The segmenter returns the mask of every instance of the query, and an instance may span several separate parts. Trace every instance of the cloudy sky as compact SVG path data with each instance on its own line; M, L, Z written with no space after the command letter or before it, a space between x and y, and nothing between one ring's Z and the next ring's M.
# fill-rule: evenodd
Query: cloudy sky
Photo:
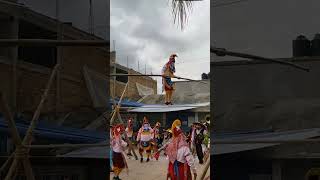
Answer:
M128 56L129 62L129 67L138 70L138 60L140 72L145 72L145 65L147 68L147 73L160 74L162 66L166 63L171 53L177 53L179 57L176 62L177 76L195 79L201 79L201 74L204 72L208 73L210 70L209 64L210 60L209 45L210 47L210 0L205 0L201 2L194 2L192 11L190 14L188 23L183 32L177 25L173 23L173 17L171 11L170 1L166 0L158 0L154 1L146 0L137 0L133 1L123 0L111 0L111 17L110 21L111 32L110 34L112 42L114 39L116 48L118 62L126 66ZM161 81L158 82L158 90L161 90Z
M292 57L292 40L301 34L306 35L309 39L313 39L315 33L320 33L320 20L319 22L320 13L319 9L320 5L320 0L243 0L242 2L226 6L214 7L215 5L236 0L215 0L215 4L211 3L211 44L217 47L223 47L231 50L250 53L263 56L277 58L288 57ZM216 57L215 60L236 60L237 58L224 57L226 58Z
M111 13L110 20L110 38L111 42L116 41L117 62L127 67L127 57L129 62L129 67L138 70L138 61L140 72L144 73L146 68L146 73L160 74L162 66L164 65L171 53L177 53L179 57L176 64L177 74L175 75L193 79L200 79L203 72L208 73L210 70L209 64L210 60L209 45L210 47L210 0L204 0L200 2L194 2L192 10L190 14L188 24L183 32L177 25L173 23L173 17L171 11L171 0L110 0L110 9ZM61 20L71 22L75 26L88 32L89 12L89 0L72 0L64 1L60 0L60 6ZM108 35L107 28L109 24L108 19L109 2L105 0L93 0L95 33L99 36L108 39ZM56 5L54 0L20 0L32 9L55 18L55 9ZM157 90L161 91L161 82L159 81Z

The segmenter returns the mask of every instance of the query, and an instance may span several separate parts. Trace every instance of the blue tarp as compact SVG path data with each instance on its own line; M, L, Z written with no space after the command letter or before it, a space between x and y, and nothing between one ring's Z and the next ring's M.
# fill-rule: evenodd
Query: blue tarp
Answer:
M56 140L63 141L66 143L95 143L99 142L104 141L107 139L107 133L100 132L94 131L89 131L81 129L51 125L39 122L36 126L36 128L34 132L35 137L38 137L44 139L51 139ZM25 135L26 132L29 126L29 125L22 122L18 120L16 124L18 130L21 135ZM0 117L0 132L4 132L8 133L10 132L8 129L7 124L4 120L3 117Z

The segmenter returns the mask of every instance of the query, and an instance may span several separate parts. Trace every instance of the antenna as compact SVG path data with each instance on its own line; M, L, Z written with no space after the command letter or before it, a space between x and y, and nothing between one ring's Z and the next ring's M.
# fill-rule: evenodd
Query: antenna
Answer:
M92 0L89 0L89 33L93 35L94 33L94 22L93 7Z
M113 48L115 52L116 50L116 42L117 41L113 40Z
M129 67L128 56L127 57L127 67L129 70Z

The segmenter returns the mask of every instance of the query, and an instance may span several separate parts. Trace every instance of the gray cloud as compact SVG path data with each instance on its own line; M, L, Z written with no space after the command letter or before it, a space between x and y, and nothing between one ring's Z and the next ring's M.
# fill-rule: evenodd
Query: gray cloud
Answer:
M159 74L163 65L167 60L169 55L174 52L178 54L177 65L177 75L200 80L202 72L209 72L209 62L210 26L209 22L210 4L209 0L194 3L193 12L190 14L188 26L186 27L185 31L181 32L178 26L173 23L173 19L171 11L170 1L165 0L159 1L137 0L132 4L127 4L125 0L111 0L111 39L116 39L116 48L118 55L117 57L120 63L126 64L126 56L129 54L130 61L134 68L137 69L137 61L140 61L140 70L144 71L144 64L146 64L148 69L148 74L151 70L154 73ZM159 90L162 88L159 80Z
M144 72L145 64L147 67L147 73L159 74L163 65L167 60L170 53L176 53L180 56L177 60L177 75L200 80L202 72L209 72L209 66L210 56L209 52L210 36L210 0L205 0L201 2L194 2L193 11L190 15L188 24L185 31L181 32L178 25L173 24L173 18L171 12L171 0L97 0L93 0L94 8L95 34L107 39L106 34L109 34L106 30L108 26L108 6L110 1L110 40L116 40L117 61L121 64L127 66L127 57L129 57L129 67L138 70L138 60L140 63L140 71ZM66 1L60 0L61 4L60 8L62 20L71 22L78 28L88 31L89 0L70 0ZM27 5L33 9L49 16L55 17L55 1L51 0L24 0ZM159 90L161 89L161 85L159 81Z
M298 34L305 34L309 38L313 38L314 34L320 31L320 25L319 21L320 11L319 12L320 1L316 0L309 0L305 1L297 0L267 0L248 0L250 1L243 2L228 6L216 8L211 7L212 9L211 27L212 27L211 39L215 46L222 47L232 50L241 51L269 57L279 58L280 57L292 57L292 41ZM236 59L228 57L229 58L215 58L218 60L225 60Z

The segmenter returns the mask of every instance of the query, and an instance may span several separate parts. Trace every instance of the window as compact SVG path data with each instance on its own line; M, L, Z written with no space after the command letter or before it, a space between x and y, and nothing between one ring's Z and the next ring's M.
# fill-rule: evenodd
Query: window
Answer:
M123 82L123 83L127 83L128 81L128 76L117 76L116 79L116 81ZM117 74L128 74L128 72L124 70L120 69L117 68L116 71Z
M25 61L31 63L40 65L51 68L56 64L56 57L57 51L56 47L19 47L18 50L18 56L19 60ZM24 21L20 21L19 26L19 38L24 39L56 39L56 33L44 29L31 23Z

